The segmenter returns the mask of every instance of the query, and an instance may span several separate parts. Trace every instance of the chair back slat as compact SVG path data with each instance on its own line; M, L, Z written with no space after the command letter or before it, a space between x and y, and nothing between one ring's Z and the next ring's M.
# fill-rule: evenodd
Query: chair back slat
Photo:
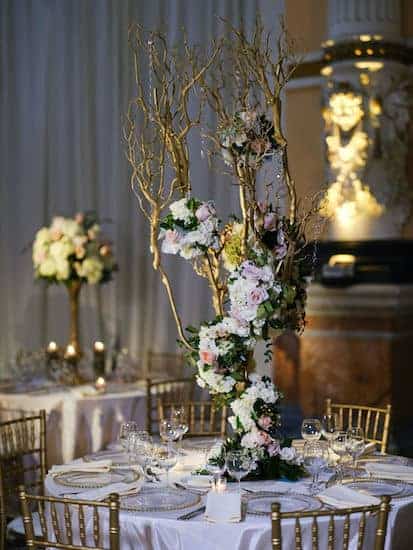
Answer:
M25 531L26 542L27 548L55 548L71 550L120 550L119 510L120 506L119 495L111 494L105 502L89 501L32 495L26 493L24 486L19 486L19 496ZM47 528L42 528L42 534L35 537L33 522L33 504L37 505L37 509L42 511L43 519L40 521L46 525L48 521L52 524L52 537L47 537ZM109 513L109 536L103 537L100 513ZM109 546L102 547L102 540L109 540ZM91 531L86 533L86 525L90 525ZM73 528L77 516L77 531ZM87 541L93 539L93 544ZM84 517L90 518L87 522ZM49 514L43 513L48 510Z
M311 531L312 543L312 550L318 550L318 529L317 518L314 516L313 518Z
M335 544L335 530L334 515L332 514L331 513L330 518L328 525L328 550L334 550Z
M361 427L364 431L366 440L370 442L375 443L380 446L380 452L385 453L387 449L391 416L391 405L381 408L362 405L344 404L332 403L331 399L326 399L325 408L327 414L338 413L340 427L344 430L351 426L356 426Z
M357 550L362 550L365 536L367 517L377 517L375 535L374 550L384 550L390 504L391 500L389 496L383 496L380 500L380 504L336 510L323 510L296 512L280 512L280 503L274 502L271 507L272 537L272 550L282 550L282 520L294 519L295 550L301 550L310 546L308 542L303 543L301 520L311 520L311 550L318 550L320 529L317 522L319 518L328 518L327 531L327 550L334 550L340 542L336 537L336 532L341 533L341 529L336 529L335 521L339 520L343 523L342 536L342 550L348 550L350 535L351 519L358 524Z
M296 517L295 526L295 546L296 550L302 550L302 542L301 523L300 525L299 517Z
M344 523L343 536L343 550L348 550L349 539L350 531L350 515L348 512L345 517Z
M64 506L64 516L66 531L66 538L69 544L72 544L73 540L72 522L71 517L70 509L67 503L65 503Z
M366 514L367 513L363 512L360 519L358 536L357 545L357 550L362 550L363 548L365 532L366 524Z
M50 505L52 524L52 526L56 542L60 543L64 541L61 537L58 518L56 507L55 503L53 501Z
M45 503L41 501L38 501L37 511L38 511L40 525L41 527L42 537L46 539L48 538L48 531L46 518L45 511Z
M160 420L170 418L174 410L184 406L187 412L188 426L189 426L188 435L193 436L202 436L206 437L211 436L224 437L226 433L227 413L227 407L222 407L219 411L211 401L191 401L184 403L178 402L165 403L158 399L158 415Z

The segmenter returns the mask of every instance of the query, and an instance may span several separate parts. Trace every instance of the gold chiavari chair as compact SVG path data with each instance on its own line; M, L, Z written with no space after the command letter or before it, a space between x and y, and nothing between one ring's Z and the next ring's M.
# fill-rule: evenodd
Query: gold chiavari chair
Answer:
M151 434L158 431L159 423L157 404L158 399L163 403L172 402L187 402L192 400L195 388L195 383L193 378L181 378L179 379L154 380L148 379L146 382L147 415L146 424L147 431Z
M336 413L339 418L340 426L344 429L353 426L361 427L364 432L366 440L370 442L375 443L380 446L380 451L383 455L386 453L389 434L389 430L391 417L391 406L389 403L386 407L380 408L367 406L344 404L333 403L331 399L327 398L325 404L326 414Z
M18 504L17 487L22 484L28 489L35 491L41 494L43 490L43 485L46 472L46 413L42 409L39 413L15 419L0 423L0 512L1 534L0 550L4 549L6 539L8 518L18 515Z
M162 400L158 400L158 416L160 420L165 419L169 419L174 410L181 407L185 407L189 426L188 435L194 437L207 437L211 436L224 437L226 433L228 411L226 406L219 409L210 401L195 401L167 403L163 403Z
M327 535L327 550L333 550L339 547L338 535L342 533L342 548L348 548L350 533L350 527L351 519L358 523L357 544L358 549L363 548L366 530L366 525L369 514L377 514L377 522L375 530L375 537L374 546L368 546L377 550L384 550L388 516L390 508L390 497L382 496L380 504L361 507L344 509L301 512L280 512L280 503L272 503L272 550L282 550L282 519L295 519L294 531L295 535L295 550L302 550L309 547L309 541L306 546L303 542L301 519L312 518L310 539L313 549L319 549L319 535L320 527L317 521L318 518L328 518L328 524L326 521Z
M27 549L42 548L55 548L71 550L120 550L119 510L120 506L119 495L111 493L107 501L101 502L40 496L27 494L24 487L19 486L19 495L25 531ZM102 516L108 510L109 518L108 535L109 547L105 543L105 536L101 528ZM39 516L41 529L41 534L35 535L32 508L35 508Z

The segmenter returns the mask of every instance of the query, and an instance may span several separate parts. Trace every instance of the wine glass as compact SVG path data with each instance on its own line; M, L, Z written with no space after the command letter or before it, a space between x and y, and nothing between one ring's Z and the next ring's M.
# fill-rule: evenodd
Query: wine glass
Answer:
M132 455L136 456L138 464L144 465L145 453L149 444L149 447L152 443L152 438L147 431L137 431L129 433L128 438L128 445L129 463L131 463L131 459Z
M330 414L327 414L322 416L321 425L322 429L321 432L324 438L328 441L329 447L331 447L331 443L334 437L335 432L338 430L338 416L335 412Z
M160 421L160 438L170 446L172 442L178 440L180 433L178 425L175 420L168 419L164 419Z
M159 445L155 447L156 462L158 467L162 470L166 470L166 486L167 490L170 486L169 479L169 472L177 463L178 453L168 445Z
M213 475L214 485L216 485L218 480L225 472L226 468L225 453L222 446L222 442L216 441L206 452L206 460L205 467L208 472Z
M304 466L312 476L312 481L310 485L310 494L313 495L317 493L319 485L318 478L321 471L328 466L328 450L326 445L324 442L312 441L308 441L304 444L303 455L303 462Z
M130 433L139 431L138 430L138 426L136 422L132 421L128 421L121 424L119 434L119 441L122 447L126 450L127 450L128 446L128 437Z
M179 447L179 453L183 455L182 446L182 442L184 435L188 432L189 428L187 417L187 412L184 406L180 407L176 407L172 408L171 413L171 421L176 423L177 427Z
M358 427L351 427L347 430L346 443L346 448L348 452L351 456L353 461L352 465L353 475L353 481L356 476L356 459L363 454L366 444L365 446L364 432L362 428Z
M230 451L226 456L226 468L231 477L235 478L238 482L238 489L241 494L241 486L240 482L242 478L246 477L252 468L252 460L245 452L241 451Z
M318 441L321 437L321 424L320 420L313 418L308 418L303 420L301 430L302 438L306 441Z
M343 472L341 462L342 457L347 454L347 431L335 431L333 439L332 437L331 447L334 453L338 455L339 459L336 466L338 479L339 479L339 483L342 483L343 476Z

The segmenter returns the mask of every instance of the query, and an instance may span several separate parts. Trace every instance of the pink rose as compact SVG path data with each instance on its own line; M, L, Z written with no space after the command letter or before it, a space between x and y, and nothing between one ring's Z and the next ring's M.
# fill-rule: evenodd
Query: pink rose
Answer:
M268 416L261 416L258 421L258 425L265 430L268 430L269 428L272 424L273 423L271 418Z
M211 216L215 215L215 209L212 204L208 203L202 203L198 208L195 213L195 215L200 222L204 222L206 220Z
M262 275L262 269L256 266L253 262L249 261L245 261L242 265L242 276L248 279L257 281L261 279Z
M279 454L281 449L280 448L279 442L273 440L271 444L267 447L267 451L268 453L271 457L275 456Z
M82 246L78 246L75 248L75 252L76 258L81 259L83 259L86 253L86 251L84 247Z
M216 356L213 352L206 350L208 351L200 351L200 358L202 362L211 365L216 360Z
M278 246L275 247L275 254L276 258L280 260L284 258L286 256L287 252L287 245L284 232L280 229L277 236L277 240Z
M268 292L262 287L256 287L250 291L248 298L248 304L251 306L259 305L263 302L268 299Z
M269 231L273 231L276 229L277 223L277 217L275 213L274 212L270 212L264 215L264 229Z
M272 439L268 433L261 431L259 431L258 436L259 445L266 446L270 445L273 440Z
M77 213L75 217L75 221L80 225L83 224L84 220L84 214L82 213Z
M108 245L102 245L99 251L101 256L103 257L108 256L111 254L111 247Z

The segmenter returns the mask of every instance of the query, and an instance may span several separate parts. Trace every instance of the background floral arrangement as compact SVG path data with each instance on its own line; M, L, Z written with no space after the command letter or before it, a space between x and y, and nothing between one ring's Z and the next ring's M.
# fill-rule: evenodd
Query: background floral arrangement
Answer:
M130 30L137 93L130 103L124 134L128 158L132 167L131 184L140 208L150 227L150 245L154 269L158 271L166 290L177 327L180 344L186 349L188 360L197 367L197 383L208 390L217 405L229 405L233 413L229 420L233 433L224 443L215 460L222 460L226 450L240 449L253 458L255 465L254 476L298 478L303 472L301 463L289 441L281 436L279 406L281 395L269 377L255 374L253 353L258 339L266 339L269 354L273 331L291 330L300 331L304 328L306 292L306 226L315 209L311 206L305 213L300 210L288 164L287 143L281 127L281 93L295 66L290 42L283 26L274 50L270 46L271 40L258 19L251 36L234 26L227 29L228 39L212 43L208 54L185 42L182 49L169 49L167 39L157 31L147 33L137 25ZM234 213L226 224L220 223L215 204L192 196L188 136L195 127L203 127L203 113L211 110L217 123L206 135L211 157L220 158L232 184L239 189L239 211ZM185 331L175 301L173 287L163 263L162 253L178 255L191 262L195 273L208 281L216 318ZM151 86L149 91L143 84L148 80L137 60L142 52L147 55ZM278 170L263 171L275 159Z
M113 271L117 268L111 244L101 236L101 229L95 216L90 213L78 213L74 218L54 217L50 226L41 228L36 234L33 246L33 261L36 278L41 278L50 282L67 284L76 280L90 284L105 283L111 279Z

